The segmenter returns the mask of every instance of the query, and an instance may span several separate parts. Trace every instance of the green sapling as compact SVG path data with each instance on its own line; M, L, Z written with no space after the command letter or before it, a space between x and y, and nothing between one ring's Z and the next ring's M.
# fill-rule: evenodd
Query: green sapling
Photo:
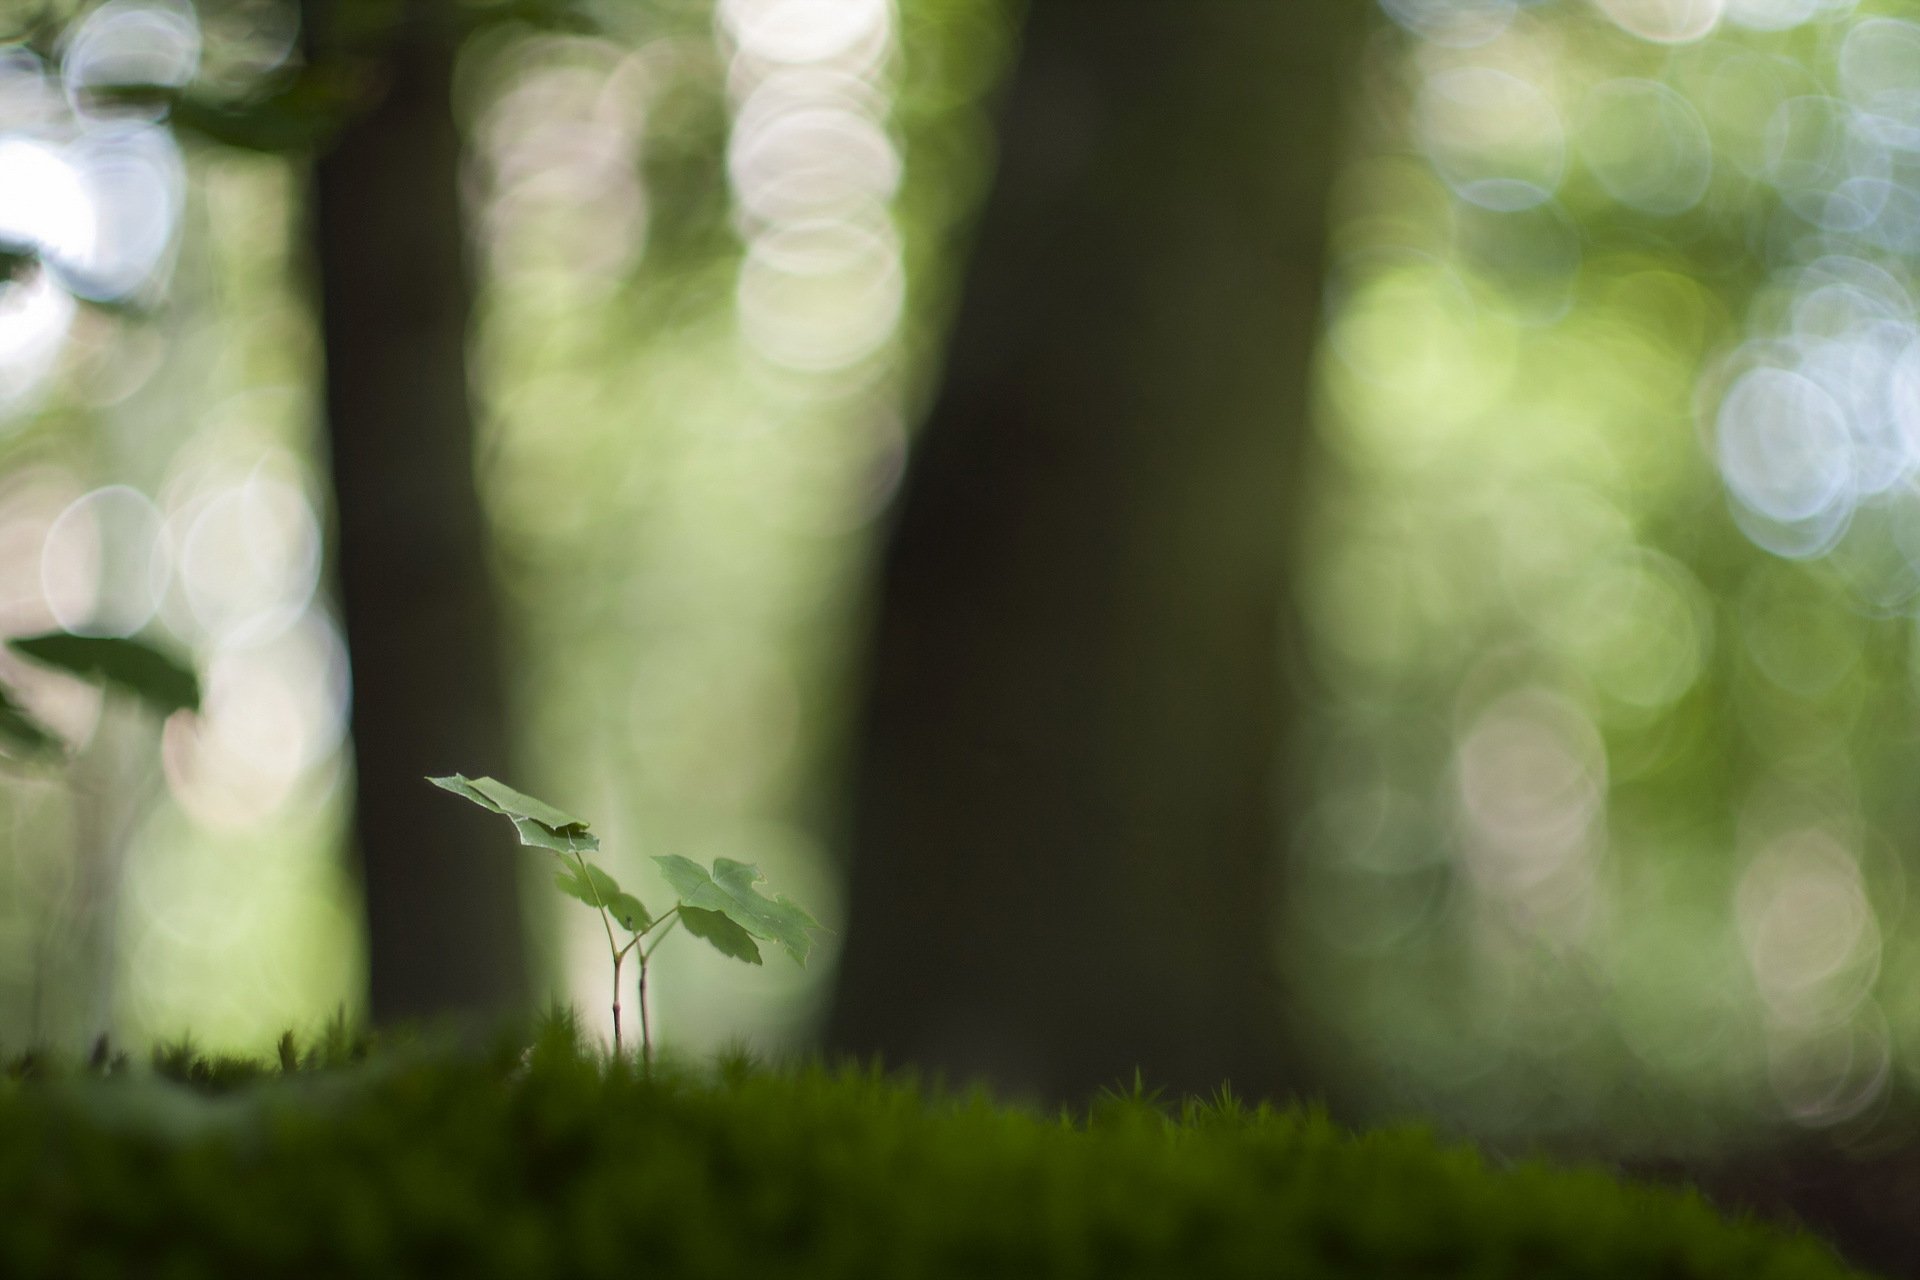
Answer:
M643 1067L651 1069L651 1040L647 1009L648 964L659 945L676 923L730 957L752 964L763 963L757 940L776 942L803 967L815 932L826 932L813 918L784 895L769 899L755 887L763 880L756 866L725 858L715 859L710 870L678 854L653 857L679 900L659 917L652 917L640 901L584 855L600 849L588 823L487 777L469 779L459 774L426 780L512 821L522 845L551 851L561 865L554 884L563 892L598 911L605 929L612 963L614 1048L622 1052L621 971L629 952L636 956ZM615 926L629 935L623 944L616 939Z

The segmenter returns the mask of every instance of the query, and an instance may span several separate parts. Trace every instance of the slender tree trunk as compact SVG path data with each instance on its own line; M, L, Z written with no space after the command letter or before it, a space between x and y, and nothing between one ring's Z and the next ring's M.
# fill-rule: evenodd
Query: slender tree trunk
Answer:
M827 1038L832 1048L994 1081L1013 1091L1067 1099L1142 1070L1150 1083L1190 1090L1288 1091L1285 1004L1272 971L1287 693L1290 558L1321 284L1324 219L1362 6L1349 0L1136 2L1034 0L999 132L1001 173L980 227L942 389L918 438L881 573L867 700L855 734L848 936Z
M456 41L451 5L420 0L391 7L399 23L371 36L353 28L375 10L353 0L304 0L309 56L336 59L364 77L370 102L317 159L313 169L311 243L325 346L325 394L335 498L338 583L353 671L352 736L357 776L354 825L368 924L371 1013L376 1021L447 1014L494 1015L523 1009L527 989L516 863L502 829L470 806L447 803L422 780L427 773L502 771L506 748L498 614L485 561L485 526L475 490L466 349L471 303L459 192L461 145L449 102Z

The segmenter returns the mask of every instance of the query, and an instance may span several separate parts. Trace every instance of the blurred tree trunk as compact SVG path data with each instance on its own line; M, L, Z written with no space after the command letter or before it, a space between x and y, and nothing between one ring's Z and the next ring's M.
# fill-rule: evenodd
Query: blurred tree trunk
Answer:
M1325 213L1364 6L1344 0L1103 4L1034 0L999 131L1000 174L979 228L942 387L918 438L882 566L866 702L855 728L849 920L829 1047L989 1080L1014 1091L1068 1099L1142 1070L1150 1084L1205 1092L1229 1076L1242 1092L1287 1092L1286 1001L1272 973L1290 636L1289 575L1320 296Z
M485 560L484 523L475 488L466 347L472 301L460 200L461 144L449 101L457 39L451 5L430 0L375 7L352 0L302 0L309 57L337 61L365 85L367 107L333 138L313 166L310 239L325 349L325 397L335 498L338 583L353 671L352 736L357 776L354 825L368 926L371 1012L376 1021L435 1015L494 1015L522 1010L527 992L517 869L504 827L468 804L449 803L422 780L427 773L501 773L506 745L498 613ZM388 24L370 33L364 24L376 14Z

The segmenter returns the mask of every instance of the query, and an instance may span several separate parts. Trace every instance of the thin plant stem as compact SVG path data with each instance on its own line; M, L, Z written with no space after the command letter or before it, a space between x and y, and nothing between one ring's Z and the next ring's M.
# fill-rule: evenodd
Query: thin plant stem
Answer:
M648 926L648 931L664 923L665 927L649 945L639 951L638 1000L642 1033L643 1073L651 1077L651 1051L650 1028L646 995L647 991L648 963L654 951L680 921L680 903L676 905ZM641 935L636 935L632 942L637 943Z
M620 975L625 953L624 950L615 953L613 964L613 987L612 1010L615 1057L621 1057L623 1051L621 1022Z
M638 999L642 1036L643 1074L650 1079L652 1061L650 1031L647 1000L647 983L648 973L646 955L642 953L639 966L638 985Z
M611 921L604 904L600 899L598 887L594 882L581 855L576 850L572 855L579 867L582 878L594 895L595 905L601 917L609 945L610 953L618 954L618 947L611 930Z
M660 934L649 946L642 951L643 962L651 957L654 951L671 931L672 925L679 923L679 917L673 913L679 911L678 904L662 920L672 917L667 929Z
M670 925L677 917L681 909L682 903L676 902L674 906L652 921L643 929L638 932L633 940L637 942L657 928L663 925Z
M619 982L621 963L625 953L615 941L611 927L611 920L595 883L580 853L576 850L571 853L579 869L582 879L593 893L596 907L602 920L614 965L614 980L612 1010L614 1033L614 1045L616 1057L622 1052L620 991Z
M680 905L676 903L674 907L631 936L626 943L619 948L616 956L623 957L630 951L634 950L647 934L664 923L669 924L669 931L676 918L676 914L680 909ZM649 947L643 950L643 955L650 956L654 947ZM655 939L656 946L660 939ZM666 936L663 931L661 938Z

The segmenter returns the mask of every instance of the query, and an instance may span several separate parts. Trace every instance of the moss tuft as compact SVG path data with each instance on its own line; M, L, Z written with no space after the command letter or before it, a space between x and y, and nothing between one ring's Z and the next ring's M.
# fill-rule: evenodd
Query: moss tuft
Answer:
M652 1074L587 1048L571 1019L550 1019L531 1046L470 1055L423 1046L373 1046L342 1031L308 1050L285 1036L270 1063L204 1056L183 1040L155 1051L152 1072L98 1072L14 1057L0 1095L1 1275L302 1275L516 1277L1078 1277L1665 1277L1704 1280L1836 1280L1848 1274L1817 1241L1718 1217L1695 1197L1624 1184L1604 1174L1527 1164L1492 1170L1475 1153L1409 1130L1350 1135L1317 1113L1250 1105L1230 1093L1169 1103L1135 1083L1102 1096L1087 1113L1046 1116L934 1091L866 1069L770 1068L736 1052L707 1072L669 1065Z

